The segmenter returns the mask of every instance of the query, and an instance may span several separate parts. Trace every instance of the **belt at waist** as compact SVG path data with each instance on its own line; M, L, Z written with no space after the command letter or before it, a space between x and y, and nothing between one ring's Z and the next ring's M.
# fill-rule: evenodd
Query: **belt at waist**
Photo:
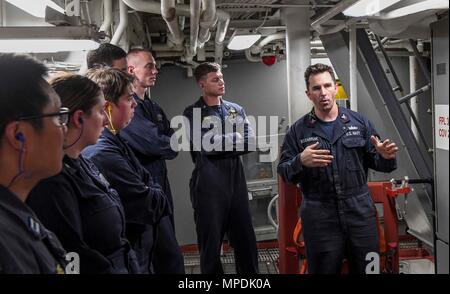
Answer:
M328 202L355 197L370 193L367 185L363 186L346 189L340 193L326 193L312 192L302 191L303 193L303 197L304 197L309 200L314 200Z

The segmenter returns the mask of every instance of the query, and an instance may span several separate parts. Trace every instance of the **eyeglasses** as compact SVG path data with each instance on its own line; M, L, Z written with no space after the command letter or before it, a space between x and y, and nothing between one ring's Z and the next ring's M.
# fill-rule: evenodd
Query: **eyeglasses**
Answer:
M17 120L22 121L33 120L42 118L47 117L53 117L58 116L58 122L59 126L66 126L69 120L70 112L71 111L67 108L64 107L60 108L60 111L52 113L36 115L31 116L21 117Z

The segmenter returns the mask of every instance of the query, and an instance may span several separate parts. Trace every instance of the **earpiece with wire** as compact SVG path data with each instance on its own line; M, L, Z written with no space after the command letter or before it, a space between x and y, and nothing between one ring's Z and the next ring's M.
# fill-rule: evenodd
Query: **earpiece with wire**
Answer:
M19 174L21 174L24 172L23 163L23 157L25 141L26 141L25 136L23 135L24 134L20 132L16 134L16 139L20 142L19 153L19 164L18 171L19 169Z
M26 142L25 141L25 138L23 134L23 133L20 132L16 134L15 138L22 143Z
M110 131L114 134L116 134L116 131L113 124L112 119L112 106L110 105L108 105L107 110L108 108L108 112L107 116L109 123L110 127Z
M81 125L81 130L79 135L75 141L71 144L67 146L63 146L63 149L66 150L72 147L73 146L80 140L83 133L84 127L84 121L82 117L80 116L78 119L78 120Z
M11 186L18 177L24 174L23 160L23 156L25 147L25 143L26 139L22 132L20 132L15 135L15 139L19 141L20 142L19 153L18 168L18 172L12 179L8 185L7 189L8 188L12 187Z

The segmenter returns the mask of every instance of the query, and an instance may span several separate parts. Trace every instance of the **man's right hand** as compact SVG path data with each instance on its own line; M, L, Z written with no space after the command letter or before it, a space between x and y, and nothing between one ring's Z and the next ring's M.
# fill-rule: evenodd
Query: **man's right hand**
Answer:
M317 143L310 145L304 149L300 156L300 160L303 166L310 167L308 168L317 167L325 167L332 163L332 161L334 157L330 154L330 150L320 149L315 149L319 146L319 142L315 142Z

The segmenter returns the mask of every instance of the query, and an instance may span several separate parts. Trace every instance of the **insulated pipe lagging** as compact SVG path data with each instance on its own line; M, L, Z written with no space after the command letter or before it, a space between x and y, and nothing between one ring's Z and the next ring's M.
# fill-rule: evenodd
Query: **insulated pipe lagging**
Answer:
M102 31L108 34L110 33L112 21L112 0L103 0L104 19L102 24L100 27L99 31Z
M230 15L227 13L223 11L218 10L217 12L218 20L219 18L215 41L216 46L215 51L215 62L219 64L223 63L222 62L224 45L223 45L230 21Z
M216 1L214 0L202 0L202 10L200 22L199 39L199 47L203 47L206 42L210 39L211 35L210 31L215 25L217 21L216 8Z
M321 25L335 16L348 8L360 0L342 0L342 1L338 3L333 7L327 10L322 14L318 17L313 20L311 24L311 27L316 30L320 32L323 29Z
M145 12L155 14L161 14L166 23L170 33L169 38L172 43L176 45L180 45L184 42L184 37L177 21L171 19L173 14L177 15L188 16L190 15L189 10L189 6L185 5L175 5L174 1L168 0L170 1L162 0L161 3L155 1L133 0L123 0L129 7L137 11ZM165 20L169 19L170 21ZM175 8L175 12L173 10Z
M245 55L248 61L253 62L261 62L261 58L258 54L257 56L252 55L251 51L252 50L249 49L245 50Z
M119 1L119 24L112 38L110 43L117 46L122 37L128 25L128 12L127 7L124 1Z
M281 33L276 33L268 36L266 37L256 45L254 46L252 46L251 51L253 54L257 54L261 53L262 50L264 46L265 46L271 42L277 40L286 39L286 33L284 32L279 32Z
M128 6L134 10L144 12L156 14L161 14L161 3L160 3L156 1L133 0L121 0Z
M216 47L215 54L216 58L216 62L221 63L223 56L223 44L227 31L230 20L230 16L226 11L216 9L216 15L218 19L218 26L215 39ZM161 14L161 3L156 1L134 0L121 0L127 5L134 10L156 14ZM176 8L176 16L184 16L191 17L191 12L190 5L182 4L177 4L175 10ZM198 27L197 29L197 43L198 41Z
M176 5L175 0L161 0L161 14L167 25L170 33L169 39L176 45L181 45L184 40L184 36L181 30L176 12Z
M198 41L199 25L200 21L201 5L201 0L191 0L190 3L190 10L191 14L190 19L190 42L189 51L187 55L188 60L190 60L196 55L197 51Z

